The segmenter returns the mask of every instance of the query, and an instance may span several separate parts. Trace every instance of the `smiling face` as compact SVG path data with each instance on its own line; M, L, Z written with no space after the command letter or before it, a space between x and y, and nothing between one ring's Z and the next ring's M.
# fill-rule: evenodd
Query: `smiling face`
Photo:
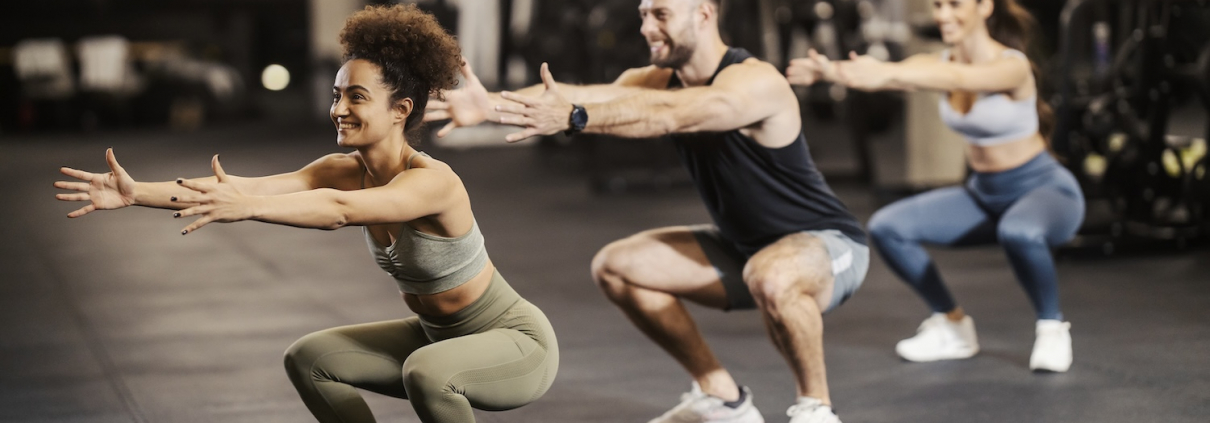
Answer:
M688 62L696 49L698 39L695 30L695 15L704 0L642 0L639 11L642 22L641 32L649 44L652 64L664 68L678 68Z
M956 44L967 38L972 33L981 28L986 28L986 21L991 15L993 8L993 0L933 0L933 17L938 25L944 42L948 44Z
M354 59L346 62L337 73L333 88L333 101L330 111L330 115L338 131L337 144L346 147L359 147L373 144L394 134L403 134L405 118L410 114L412 107L412 100L408 98L396 101L391 100L392 90L383 84L379 66L371 62L360 59Z

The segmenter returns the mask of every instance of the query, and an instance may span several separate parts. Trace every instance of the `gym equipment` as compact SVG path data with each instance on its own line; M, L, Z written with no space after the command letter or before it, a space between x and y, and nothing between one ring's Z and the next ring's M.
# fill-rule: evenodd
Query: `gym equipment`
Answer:
M1210 125L1202 138L1170 135L1169 124L1174 107L1196 95L1210 111L1210 8L1206 0L1072 0L1062 14L1059 58L1055 76L1061 89L1054 101L1057 121L1052 146L1080 180L1093 211L1093 201L1107 202L1111 215L1101 221L1091 214L1081 235L1100 243L1107 253L1125 237L1173 241L1179 247L1210 232L1210 217L1206 210L1205 154L1206 138L1210 138Z

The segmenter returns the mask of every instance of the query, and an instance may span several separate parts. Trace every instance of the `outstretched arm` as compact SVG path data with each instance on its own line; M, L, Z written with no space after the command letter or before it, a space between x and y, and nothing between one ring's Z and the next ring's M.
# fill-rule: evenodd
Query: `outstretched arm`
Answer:
M492 93L487 91L474 73L469 64L464 61L461 70L466 84L463 88L441 92L443 100L433 99L429 101L425 111L424 122L450 120L448 124L438 131L437 136L443 137L456 128L474 126L486 121L501 122L496 107L510 102L502 97L502 93ZM613 84L578 85L568 84L559 84L560 89L566 97L577 104L603 102L634 93L644 88L659 88L666 84L671 75L671 70L650 66L626 70ZM541 95L546 84L539 84L513 91L513 93L529 97Z
M868 56L859 56L851 52L849 61L835 62L840 82L849 87L864 90L915 90L993 92L1003 92L1018 89L1028 81L1031 71L1029 61L1023 57L1005 56L986 62L971 64L942 62L936 54L918 55L897 63L883 62Z
M642 89L606 102L583 104L589 117L585 132L609 134L626 137L652 137L675 133L734 130L747 127L767 119L785 109L787 103L796 101L786 82L773 67L763 62L751 61L725 68L715 79L712 85L675 90ZM547 89L539 98L506 93L504 98L520 104L499 106L499 110L506 113L502 118L502 123L525 127L525 130L508 136L507 141L517 141L531 136L551 134L568 129L572 102L562 95L561 87L555 83L546 65L541 70Z
M139 182L134 180L118 162L112 150L107 149L106 160L111 172L100 174L64 167L59 170L65 175L78 179L78 181L56 181L54 187L75 192L55 194L57 199L65 201L85 201L90 203L68 214L70 218L80 217L97 210L109 210L132 206L174 209L181 209L193 205L179 199L190 191L174 182ZM342 167L340 162L350 160L347 155L333 154L319 159L297 171L282 174L249 178L228 176L229 183L244 192L255 195L267 195L302 191L327 186L337 177ZM215 176L190 180L201 183L215 183Z
M213 182L190 180L178 180L177 184L191 191L177 199L192 206L175 213L174 217L200 216L197 220L182 230L182 236L213 222L231 222L249 220L299 227L331 230L350 225L366 225L410 221L418 218L437 214L452 207L454 202L466 196L456 176L447 169L416 169L401 174L385 186L351 191L323 188L276 195L249 195L241 192L222 168L216 155L211 162L216 176Z

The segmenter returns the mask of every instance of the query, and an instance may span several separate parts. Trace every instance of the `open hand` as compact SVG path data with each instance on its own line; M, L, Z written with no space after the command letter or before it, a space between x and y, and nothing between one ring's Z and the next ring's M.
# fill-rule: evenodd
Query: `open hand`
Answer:
M463 63L460 69L466 84L462 89L442 91L441 97L445 100L431 99L427 104L423 121L427 122L450 119L451 121L436 133L438 137L443 137L457 127L467 127L477 125L488 119L493 113L491 100L485 88L474 73L468 61L463 58Z
M790 65L785 68L785 79L794 85L808 86L821 80L826 80L823 74L825 68L834 68L826 57L821 56L812 48L811 52L806 53L808 57L790 60Z
M212 160L212 167L217 179L216 183L194 181L185 179L177 179L178 184L196 193L179 196L176 201L197 205L175 212L173 216L177 218L197 215L201 217L182 230L182 235L188 234L212 222L234 222L248 219L253 215L248 201L250 197L244 195L232 184L219 163L219 156L215 155Z
M813 49L808 52L808 57L791 60L790 64L786 71L787 80L792 84L797 85L810 85L821 80L828 81L837 81L836 66L827 57L820 54Z
M111 172L103 174L92 173L66 167L61 167L59 172L84 182L60 181L55 182L54 187L78 192L56 194L56 199L64 201L86 201L90 203L68 214L69 219L82 216L97 210L108 210L121 208L134 204L135 200L134 188L135 182L119 164L111 148L106 150L106 160Z
M506 136L506 141L514 142L538 135L548 135L567 130L570 124L569 119L574 106L560 92L557 84L549 70L548 64L544 62L541 68L541 77L545 86L545 92L540 97L531 97L509 92L502 92L501 97L514 103L496 105L496 110L500 112L499 123L518 126L526 129Z
M859 56L854 52L850 52L850 60L837 66L840 81L848 87L861 90L872 91L886 88L890 82L892 71L888 64L868 55Z

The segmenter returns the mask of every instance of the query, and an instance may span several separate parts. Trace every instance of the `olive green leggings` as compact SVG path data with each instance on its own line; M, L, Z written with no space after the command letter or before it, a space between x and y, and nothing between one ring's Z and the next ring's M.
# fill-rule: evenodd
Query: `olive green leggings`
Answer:
M536 400L546 392L556 375L559 358L556 339L550 323L538 308L518 296L497 272L483 296L459 312L438 318L420 317L332 328L309 334L296 341L285 353L285 366L289 376L307 407L320 422L375 422L372 413L355 388L409 400L423 422L473 422L472 408L495 411L516 408Z

